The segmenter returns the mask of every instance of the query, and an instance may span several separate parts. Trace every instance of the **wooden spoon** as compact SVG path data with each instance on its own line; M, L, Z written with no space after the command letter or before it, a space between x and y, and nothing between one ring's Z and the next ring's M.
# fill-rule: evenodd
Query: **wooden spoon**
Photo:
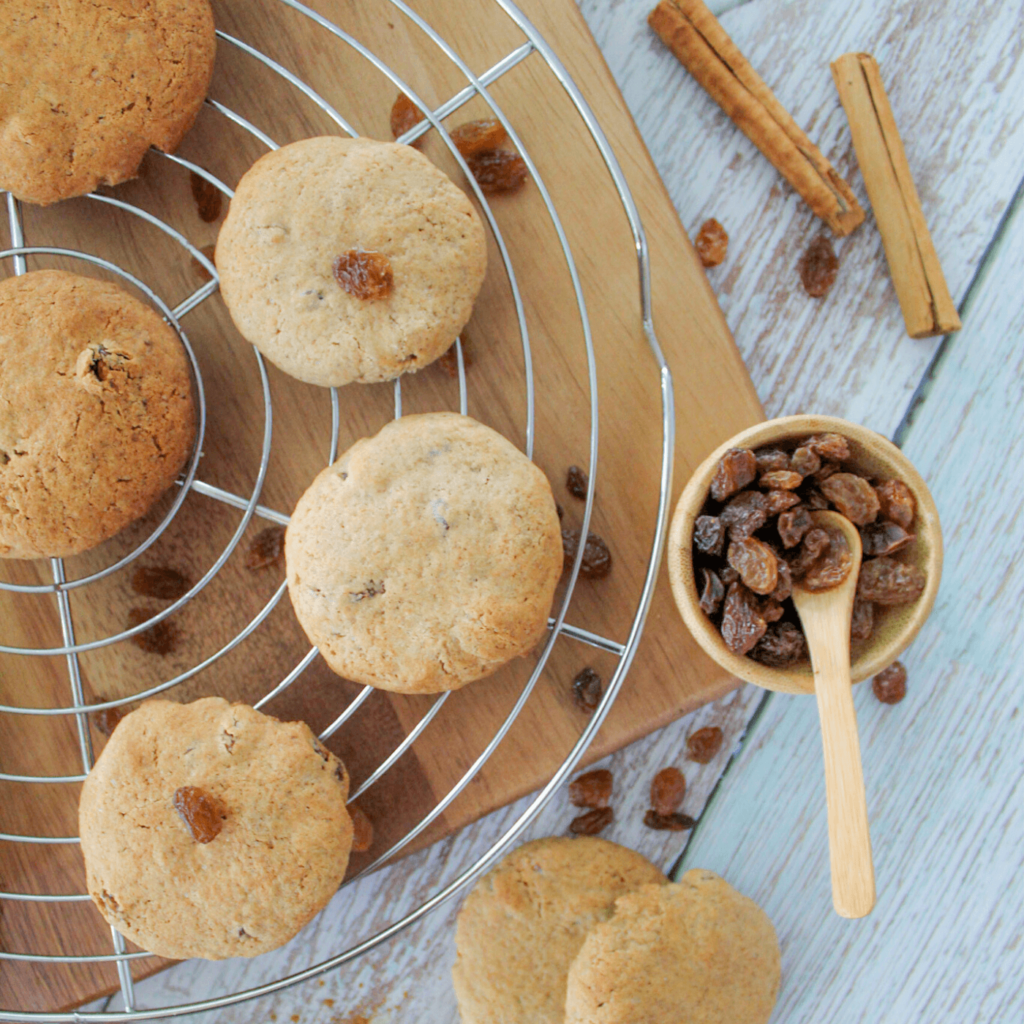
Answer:
M866 916L875 904L875 883L864 785L850 671L850 633L852 610L862 556L862 543L855 525L835 511L818 511L811 514L816 526L841 531L850 548L853 563L845 580L828 590L810 591L794 580L792 594L810 650L823 743L833 899L835 911L846 919Z

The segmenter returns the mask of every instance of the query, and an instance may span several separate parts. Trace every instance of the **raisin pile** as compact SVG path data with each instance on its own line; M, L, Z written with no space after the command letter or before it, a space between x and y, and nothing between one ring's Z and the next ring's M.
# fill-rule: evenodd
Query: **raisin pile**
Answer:
M898 554L914 545L915 498L904 481L873 479L855 469L848 441L840 435L826 432L783 446L729 450L718 463L701 516L694 521L693 560L700 607L717 626L729 650L774 668L784 668L807 659L806 641L790 596L794 579L808 590L825 590L837 585L851 572L852 554L839 530L814 526L812 511L833 508L857 525L862 538L863 554L851 626L851 641L863 642L872 636L877 608L917 601L926 586L925 574Z

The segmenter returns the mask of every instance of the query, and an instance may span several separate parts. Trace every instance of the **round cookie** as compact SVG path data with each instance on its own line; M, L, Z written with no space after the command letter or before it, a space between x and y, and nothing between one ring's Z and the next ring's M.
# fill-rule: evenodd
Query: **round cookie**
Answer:
M564 1024L679 1024L766 1024L777 999L780 980L780 951L774 928L766 913L711 871L688 870L678 885L645 886L616 900L614 916L592 928L568 972Z
M456 931L457 958L453 970L453 981L463 1024L562 1024L564 1018L566 975L590 928L611 915L615 899L643 886L667 884L664 874L638 853L597 837L545 838L522 845L504 858L494 869L478 881L459 912Z
M195 435L195 416L187 357L175 331L152 309L112 283L47 269L0 281L0 557L25 559L69 556L95 546L144 514L175 479L188 457Z
M422 154L412 147L360 138L319 137L293 143L263 156L241 179L218 237L216 254L221 293L241 334L283 371L305 382L327 386L384 381L423 367L448 350L469 318L486 271L486 245L482 224L467 196ZM391 286L382 297L358 297L339 284L334 262L345 253L380 254L390 266Z
M211 79L215 49L214 23L208 0L108 0L104 3L56 3L51 0L11 0L4 4L4 24L0 39L0 60L6 85L0 91L0 187L31 203L45 204L91 192L100 184L114 185L133 176L150 145L171 153L192 124L202 104Z
M472 419L452 413L410 415L390 423L374 437L358 441L335 464L322 471L299 500L286 533L285 550L289 591L297 618L332 670L347 678L387 690L425 694L455 689L495 671L504 663L531 650L543 636L563 561L560 527L550 486L544 474L504 437Z
M349 780L342 763L320 745L304 722L283 723L246 706L212 696L184 705L162 700L148 700L120 722L82 787L79 821L88 890L104 918L122 934L145 949L165 957L218 959L255 956L286 943L330 900L344 877L352 840L352 824L345 807ZM184 818L196 797L187 789L200 790L213 811L193 829Z

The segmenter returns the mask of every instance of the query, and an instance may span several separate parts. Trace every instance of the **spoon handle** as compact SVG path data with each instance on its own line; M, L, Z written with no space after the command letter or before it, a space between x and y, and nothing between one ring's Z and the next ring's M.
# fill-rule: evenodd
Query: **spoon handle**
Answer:
M875 904L875 882L857 725L849 666L849 616L834 608L835 613L817 618L816 627L828 633L820 644L807 636L815 653L813 668L823 744L833 898L836 913L848 919L867 916Z

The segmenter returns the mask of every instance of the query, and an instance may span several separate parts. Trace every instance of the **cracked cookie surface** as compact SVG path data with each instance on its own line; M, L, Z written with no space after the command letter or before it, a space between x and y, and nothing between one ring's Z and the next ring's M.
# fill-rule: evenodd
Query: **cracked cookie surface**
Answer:
M185 352L175 332L155 311L114 284L59 271L33 271L0 283L0 557L25 559L74 555L99 544L145 513L174 480L187 459L196 431L191 381Z
M185 705L162 700L148 700L119 723L83 786L78 813L88 892L107 921L142 948L172 959L251 957L284 944L327 904L345 876L353 830L346 808L349 780L343 764L320 744L304 722L284 723L244 705L211 696ZM200 805L216 827L200 833L187 811L187 804Z
M207 93L213 67L216 40L209 0L107 0L103 3L87 2L57 3L52 0L11 0L4 4L4 24L0 39L0 66L4 85L0 92L0 187L31 203L46 204L91 192L100 184L114 185L133 177L150 145L171 153L193 123Z
M504 437L474 420L451 412L406 416L385 426L376 436L358 441L333 465L321 472L298 502L286 534L285 548L289 593L299 622L331 668L346 678L388 690L423 694L455 689L491 673L515 657L529 652L543 636L563 561L560 528L552 492L544 474Z
M469 318L487 268L484 229L468 197L414 147L359 138L320 137L292 143L261 157L240 180L218 239L216 253L221 293L242 336L287 374L309 383L326 386L387 381L433 362L451 346ZM362 256L369 262L386 264L387 288L352 289L337 268Z

